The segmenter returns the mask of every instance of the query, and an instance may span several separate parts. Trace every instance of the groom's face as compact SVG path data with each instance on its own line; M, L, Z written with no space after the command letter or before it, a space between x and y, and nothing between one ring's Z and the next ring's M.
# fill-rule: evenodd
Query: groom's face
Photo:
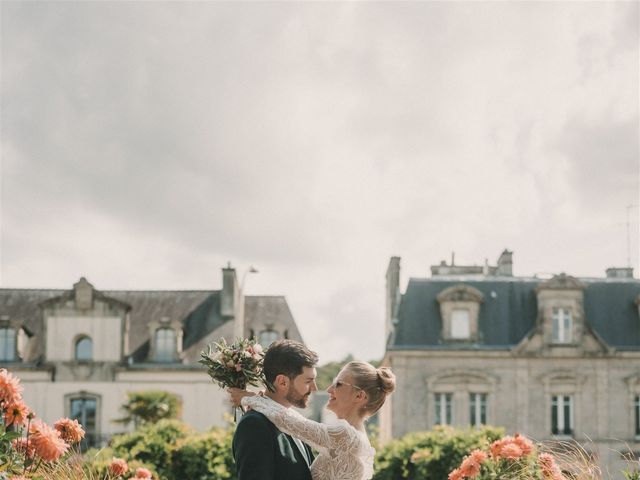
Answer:
M295 378L291 380L286 397L287 401L294 406L300 408L304 408L307 406L309 399L311 393L317 390L316 379L317 374L315 367L303 367L303 372Z

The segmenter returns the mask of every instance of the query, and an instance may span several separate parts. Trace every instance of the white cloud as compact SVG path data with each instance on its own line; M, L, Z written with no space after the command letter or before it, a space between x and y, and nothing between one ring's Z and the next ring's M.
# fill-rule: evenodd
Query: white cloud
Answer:
M246 281L249 294L285 294L307 340L327 361L351 353L371 359L383 352L384 274L389 256L402 255L403 277L429 275L428 267L455 252L459 262L493 262L505 246L514 249L517 274L562 270L581 275L602 275L606 267L626 262L625 205L638 202L638 4L588 2L240 3L4 2L2 7L2 283L6 286L68 286L83 274L99 288L219 288L219 268L230 260L242 270L254 263L262 272ZM636 208L633 218L633 246L638 245Z

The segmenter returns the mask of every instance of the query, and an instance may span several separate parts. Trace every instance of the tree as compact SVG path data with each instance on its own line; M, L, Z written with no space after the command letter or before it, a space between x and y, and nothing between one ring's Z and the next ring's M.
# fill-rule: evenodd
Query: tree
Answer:
M135 428L147 424L153 424L163 419L175 419L180 415L181 403L178 396L169 392L152 390L148 391L127 392L128 401L120 407L125 413L125 417L113 421L116 423L127 425L133 421Z

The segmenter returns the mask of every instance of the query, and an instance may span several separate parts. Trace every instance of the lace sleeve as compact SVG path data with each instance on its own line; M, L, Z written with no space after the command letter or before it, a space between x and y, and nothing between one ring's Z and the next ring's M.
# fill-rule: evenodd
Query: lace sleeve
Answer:
M297 437L319 450L332 451L343 446L348 441L349 433L348 428L344 425L330 426L307 419L292 409L286 408L274 401L268 398L258 396L242 397L242 405L247 406L265 415L277 428L286 433Z

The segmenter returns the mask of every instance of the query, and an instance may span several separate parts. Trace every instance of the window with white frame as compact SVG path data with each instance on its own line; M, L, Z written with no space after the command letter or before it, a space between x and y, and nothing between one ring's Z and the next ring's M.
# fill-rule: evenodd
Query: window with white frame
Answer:
M83 336L76 341L75 348L75 355L74 353L75 360L80 362L87 361L91 361L93 358L93 343L91 338L87 336Z
M452 401L453 393L435 393L435 424L440 425L451 425L453 421Z
M476 427L488 424L487 423L487 393L470 393L470 425Z
M570 395L552 395L551 410L551 424L552 434L557 435L572 435L574 427L573 420L573 397Z
M270 346L274 341L278 340L278 334L275 330L271 329L267 329L260 332L259 335L258 341L262 346L266 348Z
M15 329L8 327L0 327L0 361L16 361L16 334Z
M18 357L24 359L27 352L27 349L31 336L27 330L21 327L18 331L16 338L16 353Z
M170 328L158 328L155 333L155 360L158 362L174 362L176 355L176 334L174 330Z
M552 338L554 343L572 343L572 337L573 323L570 309L566 308L553 308L552 315Z
M471 334L470 329L470 316L468 310L457 309L452 311L451 316L451 339L469 339Z
M80 445L83 451L91 447L98 446L99 439L97 433L97 397L89 397L82 394L77 396L69 398L69 417L73 420L77 420L83 427L85 431L85 436Z
M640 395L636 395L635 398L634 406L635 416L635 434L636 436L640 436Z

